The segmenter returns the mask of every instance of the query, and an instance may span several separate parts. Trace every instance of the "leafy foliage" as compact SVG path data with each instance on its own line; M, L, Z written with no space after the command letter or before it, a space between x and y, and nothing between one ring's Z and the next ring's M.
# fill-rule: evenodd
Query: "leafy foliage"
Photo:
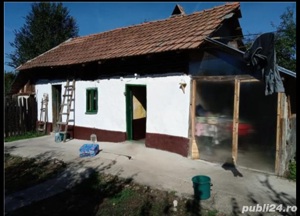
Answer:
M5 70L4 74L5 90L4 88L5 94L5 95L9 94L11 89L12 84L16 76L16 73L12 72L6 72Z
M289 162L288 177L290 179L296 181L296 157Z
M20 30L14 31L15 37L14 42L9 44L16 50L6 56L12 61L7 64L15 69L20 65L33 58L47 51L61 43L66 40L72 37L78 36L78 28L75 19L69 15L69 10L60 3L41 2L39 3L33 3L31 6L31 10L25 18L25 24Z
M281 66L293 71L296 71L296 23L294 15L294 11L291 7L287 7L286 11L280 16L281 20L281 23L276 27L274 24L272 24L277 30L277 31L275 35L275 44L277 63Z
M280 16L282 22L276 27L272 22L271 25L276 28L275 37L275 42L276 58L277 64L283 67L292 71L296 72L296 24L294 16L294 12L291 7L287 7L285 12ZM257 34L253 34L246 38L244 42L246 49L249 49L258 35L263 34L262 32Z

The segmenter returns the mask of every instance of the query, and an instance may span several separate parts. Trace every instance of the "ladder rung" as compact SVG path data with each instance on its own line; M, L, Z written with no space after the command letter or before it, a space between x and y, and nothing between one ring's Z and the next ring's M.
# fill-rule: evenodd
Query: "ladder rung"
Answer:
M67 132L68 128L68 123L71 122L76 122L72 119L68 120L70 113L75 111L75 108L72 108L71 110L72 102L76 101L74 100L76 99L72 97L75 89L75 84L74 80L72 84L71 85L68 79L67 82L65 86L65 91L63 95L63 101L61 105L61 109L59 113L60 117L60 121L57 122L57 125L65 125L63 131L61 126L59 126L59 132L65 134L69 132ZM67 115L67 117L66 122L60 122L62 118L62 115ZM67 110L63 107L66 106L67 106ZM64 138L64 142L66 138L66 136L65 135Z
M42 128L38 128L38 131L44 131L44 129Z
M67 103L61 104L61 106L68 106L69 104L69 100ZM70 103L70 105L71 105L71 104Z
M68 124L65 122L57 122L57 124Z
M41 108L41 111L45 111L47 109L45 108Z
M44 122L38 122L38 125L44 125L46 123Z

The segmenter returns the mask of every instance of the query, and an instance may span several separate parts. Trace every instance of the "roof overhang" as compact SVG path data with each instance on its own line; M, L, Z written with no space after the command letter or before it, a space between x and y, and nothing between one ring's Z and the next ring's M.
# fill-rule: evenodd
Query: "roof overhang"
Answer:
M206 41L215 45L222 47L224 49L225 49L230 52L233 52L242 58L243 58L245 52L242 51L234 48L235 47L228 46L228 45L211 38L207 37L206 36L205 41ZM296 78L296 72L291 71L283 67L279 66L277 66L279 72L286 74L295 78Z

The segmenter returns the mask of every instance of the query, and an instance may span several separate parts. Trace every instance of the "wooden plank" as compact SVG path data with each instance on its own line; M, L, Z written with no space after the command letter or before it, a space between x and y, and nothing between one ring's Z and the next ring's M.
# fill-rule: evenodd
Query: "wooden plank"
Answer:
M32 108L31 106L32 110L32 117L33 115L32 119L33 131L36 127L36 122L38 121L37 116L38 118L37 106L38 108L37 101L35 98L32 98Z
M8 128L8 135L6 136L10 137L11 135L11 129L13 125L11 124L13 124L12 117L13 108L12 105L12 99L10 99L7 105L8 107L8 112L7 110L6 115L8 116L7 120L8 119L7 125L6 125Z
M285 162L287 155L285 151L282 151L282 149L286 149L287 147L287 141L289 134L289 130L288 132L289 125L288 100L286 94L282 93L281 102L281 108L282 106L281 113L281 142L279 142L279 146L278 151L280 157L279 158L278 165L279 163L278 170L278 174L279 176L283 176L287 168Z
M33 131L35 130L35 127L33 127L33 123L34 117L33 119L33 114L32 109L33 111L33 107L32 103L33 105L32 97L29 97L28 100L28 114L29 126L28 130Z
M37 117L36 106L36 100L33 98L27 98L29 99L21 98L20 99L14 98L7 98L5 101L5 137L15 136L17 135L21 135L28 131L32 131L35 130L36 126ZM28 100L28 109L27 111L26 104L26 100ZM32 107L30 101L34 102ZM18 101L20 102L18 105Z
M261 81L249 75L228 75L226 76L193 76L193 79L197 80L208 81L235 81L237 79L244 82L256 82Z
M196 112L195 104L195 100L196 96L195 98L196 90L196 80L192 80L192 90L191 94L192 92L191 107L191 114L192 130L192 137L194 140L195 136L195 110Z
M256 79L240 79L240 82L260 82L260 80Z
M239 118L239 107L240 89L240 80L236 79L235 78L235 82L234 99L234 105L233 122L232 141L232 158L234 165L237 161L238 151L238 136Z
M275 174L277 174L278 176L279 171L280 155L281 137L282 136L281 132L282 124L281 120L282 116L282 93L278 93L277 96L277 118L276 135L276 147L275 164Z
M19 108L20 116L18 121L19 127L19 132L21 135L24 134L24 106L22 98L20 98L19 101L20 105L19 103Z
M191 109L191 120L192 128L191 126L192 134L192 145L191 143L192 149L192 159L198 159L200 158L199 154L199 150L195 139L195 123L196 103L196 89L197 85L196 80L193 79L192 82L192 92Z
M286 167L285 163L286 157L287 155L281 150L287 148L288 125L288 120L289 122L288 115L288 103L287 98L285 94L282 94L281 101L282 106L281 121L281 142L279 142L279 146L278 150L279 156L278 165L279 163L278 170L278 174L279 176L283 176L287 167Z
M23 135L24 133L24 107L22 98L19 98L18 111L19 109L19 117L17 122L19 130L18 133L19 131L19 135Z
M9 103L10 99L8 98L9 97L5 98L5 115L4 113L5 119L5 138L8 137L9 137L9 133L10 123L9 118L10 120L10 115L9 115L11 111L9 108Z
M287 96L287 104L288 108L287 106L288 110L288 119L290 119L292 115L291 110L291 105L290 96Z
M19 125L19 119L21 115L20 114L20 110L18 106L18 102L16 99L14 106L14 107L16 111L16 115L14 115L14 127L12 128L14 133L14 135L19 135L20 128Z
M15 123L14 119L16 115L16 112L13 99L10 99L8 106L8 112L6 113L8 116L8 137L12 136L13 129L15 129L16 128L14 124Z
M22 107L21 105L22 118L21 122L22 132L24 135L27 131L27 120L26 105L26 99L24 98L22 98Z

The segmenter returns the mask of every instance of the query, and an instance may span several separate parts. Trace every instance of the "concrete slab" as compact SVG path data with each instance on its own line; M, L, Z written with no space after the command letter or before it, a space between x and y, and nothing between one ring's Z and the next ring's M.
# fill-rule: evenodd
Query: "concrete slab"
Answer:
M91 143L87 140L73 140L63 143L55 143L53 134L42 137L5 143L5 151L15 155L27 157L37 157L52 158L54 157L72 165L68 171L58 178L37 186L17 193L5 198L5 205L6 211L10 211L19 207L30 204L34 200L59 193L62 188L67 188L89 176L89 171L100 171L126 178L132 178L135 182L164 190L174 191L178 195L193 198L194 191L193 184L191 180L193 176L200 175L205 175L211 177L211 197L206 200L202 200L199 202L202 208L215 209L226 214L231 214L238 215L249 206L269 204L289 206L296 205L296 183L276 176L239 167L236 167L242 176L235 176L232 171L223 169L220 164L215 164L200 160L192 160L173 153L155 149L147 148L142 144L134 142L111 143L109 142L97 142L101 151L95 157L79 158L79 148L86 143ZM39 190L41 193L33 193L32 190ZM274 216L274 212L268 214ZM35 194L34 198L30 194ZM22 200L17 198L21 196ZM56 181L55 184L51 181Z

